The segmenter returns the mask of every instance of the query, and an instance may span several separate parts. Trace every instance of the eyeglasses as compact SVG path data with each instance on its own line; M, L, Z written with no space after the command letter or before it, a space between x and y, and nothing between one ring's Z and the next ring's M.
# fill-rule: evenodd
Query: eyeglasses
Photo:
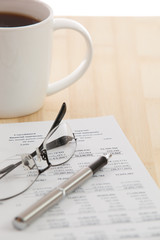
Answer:
M35 182L39 175L51 167L60 165L70 160L74 153L76 148L76 141L75 137L67 123L62 121L66 111L66 105L64 102L52 126L47 135L42 143L35 151L30 154L24 154L16 155L7 159L0 163L0 200L4 200L9 199L18 195L25 191ZM39 166L43 160L47 165L42 170Z

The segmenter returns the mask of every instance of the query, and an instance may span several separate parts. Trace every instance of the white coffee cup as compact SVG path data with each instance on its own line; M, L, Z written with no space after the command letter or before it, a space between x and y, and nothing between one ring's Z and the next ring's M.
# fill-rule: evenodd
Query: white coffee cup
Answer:
M0 27L0 118L6 118L23 116L34 112L38 110L42 107L45 97L55 93L69 86L81 77L87 69L91 61L92 55L92 44L90 36L86 29L79 23L72 20L60 18L54 19L52 9L48 5L43 2L32 0L0 0L0 12L5 12L18 13L34 17L40 20L40 22L30 25L18 27ZM65 78L50 84L49 81L52 53L53 33L54 31L63 28L69 28L78 31L85 39L87 46L87 50L85 58L73 72Z

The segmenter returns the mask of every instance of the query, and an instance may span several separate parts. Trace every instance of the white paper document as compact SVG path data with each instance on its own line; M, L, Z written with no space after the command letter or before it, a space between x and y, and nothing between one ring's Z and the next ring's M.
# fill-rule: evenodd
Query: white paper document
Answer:
M53 167L41 174L37 180L27 191L12 199L0 202L0 240L7 240L33 239L44 240L116 240L122 239L126 240L141 239L160 239L160 191L131 146L114 118L114 116L104 117L85 119L67 120L73 131L77 139L77 146L75 154L70 161L60 166ZM22 231L15 230L12 224L13 219L20 213L83 167L87 166L97 159L100 155L106 155L108 152L113 154L106 166L98 172L88 181L49 210L26 229ZM0 161L9 156L19 153L31 153L40 145L51 126L53 122L39 122L8 124L0 124Z

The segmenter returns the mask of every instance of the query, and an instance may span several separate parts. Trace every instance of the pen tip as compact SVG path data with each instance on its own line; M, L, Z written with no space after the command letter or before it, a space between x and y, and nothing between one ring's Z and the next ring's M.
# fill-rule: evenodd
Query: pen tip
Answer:
M108 154L107 153L105 157L107 158L107 159L108 161L110 157L111 159L112 155L113 154L109 153Z

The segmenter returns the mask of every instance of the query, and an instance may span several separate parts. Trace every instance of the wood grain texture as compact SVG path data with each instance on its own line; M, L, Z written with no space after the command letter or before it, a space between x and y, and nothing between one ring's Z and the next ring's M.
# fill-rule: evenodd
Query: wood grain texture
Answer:
M71 17L84 25L90 33L93 41L93 45L94 53L92 62L87 72L80 80L70 87L52 96L46 98L43 108L31 115L19 118L9 119L1 119L0 123L35 121L53 120L62 104L65 100L68 108L66 118L83 118L110 115L114 115L125 134L144 164L158 185L160 186L160 84L160 17L154 17L141 18L123 17ZM55 33L53 52L54 60L52 65L50 81L56 81L65 76L75 69L85 54L85 43L82 37L77 33L70 30L60 30Z

